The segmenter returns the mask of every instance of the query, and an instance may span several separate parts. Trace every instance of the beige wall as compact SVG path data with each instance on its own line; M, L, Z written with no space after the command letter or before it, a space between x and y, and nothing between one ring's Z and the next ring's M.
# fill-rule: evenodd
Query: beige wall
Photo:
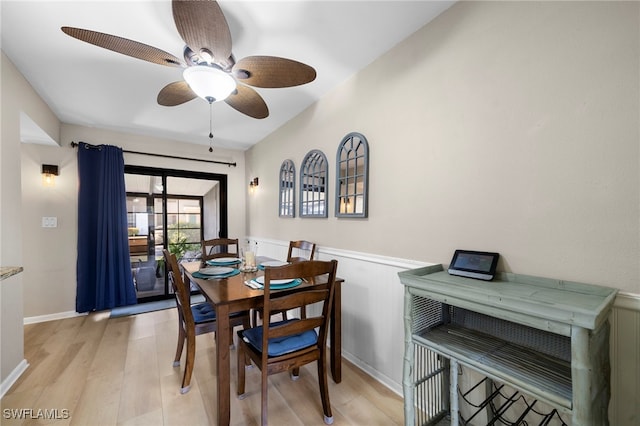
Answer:
M125 150L178 156L190 158L203 158L209 156L208 147L67 124L61 126L61 148L25 144L22 149L22 163L23 241L26 248L24 259L24 316L29 318L75 311L76 279L76 254L78 209L77 200L77 148L72 148L69 143L82 141L92 144L109 144L121 147ZM236 162L237 167L124 153L125 164L216 173L228 175L229 235L245 236L245 206L247 190L244 167L244 152L218 149L210 158L214 160ZM45 188L41 185L39 167L43 163L59 164L60 171L55 188ZM42 216L57 216L58 228L41 228Z
M245 236L246 219L245 214L247 189L244 165L244 152L218 149L213 155L208 153L208 147L59 123L56 117L2 52L2 74L1 217L1 260L3 266L24 266L24 272L2 283L2 359L1 378L3 382L23 359L23 319L40 320L69 315L75 311L77 216L77 175L76 150L70 147L70 141L117 145L127 150L196 158L208 157L212 159L237 163L237 167L129 154L125 154L125 164L199 171L228 175L229 235ZM20 112L25 113L60 146L20 143ZM43 163L59 165L60 171L55 188L44 188L41 183L40 168ZM58 220L58 228L41 228L41 221L43 216L55 216Z
M11 304L20 323L19 343L5 346L22 348L22 318L44 319L72 313L75 309L77 218L77 174L76 151L69 143L83 141L93 144L113 144L126 150L195 158L208 157L215 160L237 163L238 167L130 154L125 154L125 164L189 170L228 175L229 235L245 236L246 216L245 218L247 189L244 165L244 152L220 149L213 154L208 154L208 147L98 129L59 123L47 106L15 68L3 52L2 62L2 266L16 265L24 267L24 272L11 281L20 288L19 294L25 299L16 299L13 291ZM25 113L58 143L60 147L20 143L20 111ZM59 165L60 171L55 188L44 188L41 183L40 168L43 163ZM41 228L41 221L43 216L55 216L58 220L58 228Z
M21 223L22 219L20 157L20 113L23 112L33 119L39 121L43 130L56 141L59 137L59 124L55 116L16 69L3 51L0 58L1 66L1 107L0 174L0 265L5 266L23 266ZM9 376L16 373L15 369L23 362L23 273L4 281L0 281L1 321L0 380L4 386Z
M32 144L22 144L21 150L22 210L22 229L23 255L24 317L30 317L71 311L75 310L75 271L77 231L77 172L74 153L69 149ZM43 187L41 176L41 164L53 164L59 166L59 175L56 179L55 187ZM42 217L57 217L57 228L42 228Z
M1 60L2 68L2 83L1 87L2 103L1 117L2 121L2 136L1 153L2 169L1 173L2 181L2 212L0 253L2 257L2 265L20 265L22 260L20 228L21 217L20 212L21 208L20 204L14 201L20 199L20 162L18 161L20 150L20 113L24 112L33 120L55 141L59 141L60 124L56 117L19 72L7 56L2 52Z
M438 263L448 263L455 248L499 251L502 256L501 269L520 273L596 283L640 294L639 201L639 4L635 2L463 2L457 4L246 153L248 175L260 177L259 192L249 198L249 233L255 237L283 239L307 238L325 246ZM310 149L322 149L330 161L330 194L334 193L336 148L342 137L353 130L364 133L370 144L370 218L363 220L336 219L331 198L328 219L280 219L277 215L277 178L281 161L293 158L298 172L302 158Z

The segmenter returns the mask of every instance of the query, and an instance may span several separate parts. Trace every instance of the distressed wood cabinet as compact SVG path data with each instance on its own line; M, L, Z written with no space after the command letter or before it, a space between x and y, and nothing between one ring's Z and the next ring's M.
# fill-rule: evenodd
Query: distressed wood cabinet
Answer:
M505 384L551 406L575 425L596 426L608 425L607 410L610 396L609 335L608 316L617 290L601 286L506 273L498 274L492 282L449 275L440 264L398 273L405 288L405 353L403 386L405 405L405 425L436 424L449 414L453 425L458 425L458 365L468 367L491 379Z

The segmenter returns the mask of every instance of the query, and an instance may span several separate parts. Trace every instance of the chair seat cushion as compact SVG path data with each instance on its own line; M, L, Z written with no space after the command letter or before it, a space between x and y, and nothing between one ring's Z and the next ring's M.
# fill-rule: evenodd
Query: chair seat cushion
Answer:
M211 321L216 319L216 315L215 308L211 304L207 302L191 305L191 307L195 323L199 323ZM243 315L247 315L246 311L242 312L236 312L231 314L230 318L238 317Z
M278 356L305 348L316 344L318 336L315 330L308 330L298 334L273 338L269 339L268 348L268 356ZM244 341L250 344L259 351L262 352L262 346L263 326L256 327L242 331ZM271 326L275 326L299 320L295 318L287 320L271 323Z
M209 303L206 302L192 305L191 304L191 308L193 315L195 323L200 323L215 320L216 318L216 313L214 307Z

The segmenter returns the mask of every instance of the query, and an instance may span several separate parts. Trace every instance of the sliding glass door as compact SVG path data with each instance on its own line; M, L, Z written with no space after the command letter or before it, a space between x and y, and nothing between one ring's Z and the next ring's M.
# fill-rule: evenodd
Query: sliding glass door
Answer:
M225 175L130 166L125 166L125 180L127 195L127 216L129 227L129 246L132 272L139 302L173 297L167 278L162 254L165 247L181 261L198 259L201 239L219 236L226 236L227 229L226 194L227 180Z
M160 296L165 294L165 287L164 272L162 267L163 227L162 193L145 193L127 190L127 212L129 249L132 273L138 299L146 297ZM147 178L133 175L125 178L128 189L132 186L131 182L132 178L141 179Z
M189 252L197 252L200 247L200 242L203 238L202 223L201 219L202 215L202 197L194 198L185 196L167 198L167 242L168 250L179 259L189 256Z

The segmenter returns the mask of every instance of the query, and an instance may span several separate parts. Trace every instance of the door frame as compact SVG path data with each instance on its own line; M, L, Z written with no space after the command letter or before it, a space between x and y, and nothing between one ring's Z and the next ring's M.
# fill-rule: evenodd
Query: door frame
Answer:
M129 165L125 165L124 170L124 174L132 174L161 177L163 184L162 198L163 202L164 225L166 228L166 202L167 194L166 189L168 177L175 177L208 180L214 180L218 182L219 188L219 237L224 238L228 237L228 177L226 174L212 173L154 167ZM161 300L173 297L173 294L167 294L166 290L164 295L145 297L143 301ZM167 240L165 239L162 246L166 249ZM167 282L167 275L165 267L165 284Z

